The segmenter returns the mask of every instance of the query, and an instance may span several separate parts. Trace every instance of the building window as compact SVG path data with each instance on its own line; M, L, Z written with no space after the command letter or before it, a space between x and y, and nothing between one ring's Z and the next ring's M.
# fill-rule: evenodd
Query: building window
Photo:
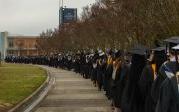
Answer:
M35 42L34 44L34 48L37 48L37 44Z
M8 53L8 55L13 55L13 51L11 50L9 50Z
M14 46L13 41L11 38L9 41L9 47L12 48Z
M21 49L24 48L25 48L25 41L23 40L17 40L16 43L17 48Z

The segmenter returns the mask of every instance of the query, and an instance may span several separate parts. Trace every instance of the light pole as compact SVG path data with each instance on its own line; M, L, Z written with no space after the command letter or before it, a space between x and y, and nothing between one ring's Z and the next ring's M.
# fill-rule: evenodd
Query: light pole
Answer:
M59 28L61 24L62 26L63 22L63 16L64 4L64 0L59 0Z

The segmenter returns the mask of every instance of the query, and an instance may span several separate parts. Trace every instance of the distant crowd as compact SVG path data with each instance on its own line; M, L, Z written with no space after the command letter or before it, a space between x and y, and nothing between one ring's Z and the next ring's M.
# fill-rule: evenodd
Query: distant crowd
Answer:
M165 46L158 47L153 49L148 49L142 45L138 45L133 48L129 51L107 49L106 51L99 50L93 51L95 50L87 51L83 50L76 52L72 52L55 54L48 56L36 56L32 57L16 56L7 56L5 60L8 63L14 63L33 64L46 65L51 67L60 68L68 70L72 70L87 79L90 78L94 85L98 87L99 91L104 90L106 96L111 102L112 112L179 112L179 48L179 37L173 37L165 40Z

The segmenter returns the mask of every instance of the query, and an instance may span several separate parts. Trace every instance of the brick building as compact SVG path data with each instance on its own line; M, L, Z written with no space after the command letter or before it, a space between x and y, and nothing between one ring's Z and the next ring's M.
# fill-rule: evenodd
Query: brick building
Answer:
M7 51L7 55L23 56L34 56L38 55L38 51L36 47L37 45L37 41L38 37L30 36L10 36L7 38L8 44L7 42L8 46Z
M11 55L16 56L35 56L39 55L37 47L37 40L40 38L37 36L9 36L7 32L6 33L5 32L6 36L3 36L4 32L1 32L1 35L0 42L3 43L0 47L1 48L0 50L2 59L4 59L6 55L7 56Z

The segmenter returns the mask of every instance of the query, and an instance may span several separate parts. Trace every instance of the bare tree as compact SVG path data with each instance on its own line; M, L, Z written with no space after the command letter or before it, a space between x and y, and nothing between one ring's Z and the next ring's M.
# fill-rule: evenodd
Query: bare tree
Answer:
M91 48L95 49L100 48L102 49L109 48L128 49L134 45L138 43L142 43L149 47L153 47L155 41L159 41L165 38L175 35L179 34L179 0L97 0L96 3L91 6L87 6L83 8L83 12L79 21L70 23L59 27L59 29L51 30L47 30L46 32L42 32L40 41L38 45L40 49L45 51L49 53L55 51L66 51L70 50L71 51Z

